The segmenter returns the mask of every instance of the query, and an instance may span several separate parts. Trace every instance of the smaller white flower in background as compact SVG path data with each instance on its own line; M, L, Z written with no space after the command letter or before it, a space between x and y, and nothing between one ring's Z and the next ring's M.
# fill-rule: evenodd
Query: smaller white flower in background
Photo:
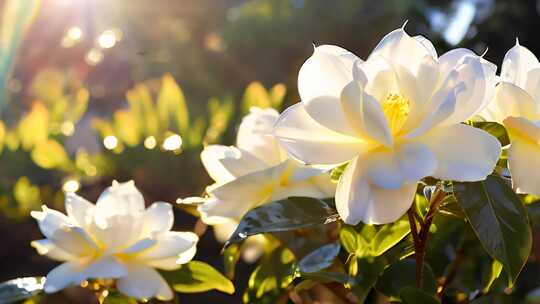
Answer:
M53 293L72 285L76 285L88 279L116 279L116 285L119 291L129 296L140 299L148 299L154 297L163 300L173 299L173 292L167 283L155 269L173 270L190 261L196 253L197 235L190 232L180 232L170 231L175 221L171 204L160 202L156 202L146 209L142 195L132 182L114 183L102 193L95 205L73 193L66 193L65 206L67 215L43 206L43 211L32 211L32 216L37 220L40 229L46 238L32 242L32 246L41 254L64 263L54 269L47 275L44 290L48 293Z
M496 88L495 96L490 104L480 115L485 119L498 122L505 126L510 136L511 144L508 153L508 167L512 177L513 187L519 192L540 195L540 172L536 169L540 167L540 63L535 55L516 41L516 45L507 52L504 58L501 72L500 81Z
M253 107L247 116L243 118L238 131L236 147L232 146L212 145L205 148L201 154L203 165L215 183L205 189L210 196L206 202L198 207L203 222L214 226L216 237L221 241L226 241L233 232L243 215L250 210L263 204L293 196L305 196L317 198L323 198L332 197L335 190L335 184L331 182L329 175L323 170L306 167L294 160L290 159L285 151L281 148L273 134L273 126L279 116L278 112L272 109L263 109ZM256 258L257 254L253 253L251 257Z

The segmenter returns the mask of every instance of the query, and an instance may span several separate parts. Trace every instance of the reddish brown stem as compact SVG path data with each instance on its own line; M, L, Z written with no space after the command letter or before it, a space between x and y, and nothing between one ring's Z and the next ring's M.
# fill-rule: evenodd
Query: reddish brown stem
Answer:
M422 288L423 282L424 261L425 259L427 243L429 235L429 230L434 218L436 212L440 204L444 200L445 196L443 191L437 190L431 198L429 209L423 221L419 221L420 229L418 232L417 224L417 220L415 217L415 211L411 208L408 212L408 216L415 247L416 271L416 284L418 288Z

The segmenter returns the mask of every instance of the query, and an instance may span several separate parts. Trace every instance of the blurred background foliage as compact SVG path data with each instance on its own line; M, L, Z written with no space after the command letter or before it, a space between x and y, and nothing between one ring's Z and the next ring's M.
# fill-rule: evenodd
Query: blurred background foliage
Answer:
M241 118L251 106L272 107L280 110L297 101L296 80L298 69L316 45L327 43L340 45L365 58L383 35L409 21L407 31L414 35L421 34L432 40L440 53L454 47L468 47L480 54L490 48L484 57L498 64L518 36L521 43L540 55L540 41L538 37L540 2L503 0L453 0L441 1L385 0L379 1L357 0L158 0L154 1L60 0L0 0L0 241L0 280L46 273L54 263L35 254L28 243L40 236L37 227L27 215L44 203L59 210L63 208L63 191L77 191L92 201L114 178L122 181L134 179L149 203L156 200L173 202L187 196L200 195L210 180L200 164L199 155L204 145L215 143L234 144L236 128ZM221 269L220 246L210 233L204 233L197 257ZM242 292L233 296L211 293L183 297L183 303L215 302L230 299L240 301ZM192 215L178 209L175 228L205 231ZM253 266L243 264L236 279L238 291L254 284L247 277ZM50 303L69 303L69 294L55 299ZM288 254L286 250L277 252L287 261ZM259 265L257 272L268 271ZM538 266L533 273L538 278Z

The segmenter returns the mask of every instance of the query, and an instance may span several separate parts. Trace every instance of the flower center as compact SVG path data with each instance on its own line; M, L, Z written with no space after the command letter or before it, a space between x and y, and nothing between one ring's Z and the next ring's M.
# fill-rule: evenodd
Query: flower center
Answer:
M401 129L405 123L407 119L409 112L409 107L410 103L408 99L407 99L401 95L395 94L389 94L386 98L382 103L382 108L392 135L396 135Z

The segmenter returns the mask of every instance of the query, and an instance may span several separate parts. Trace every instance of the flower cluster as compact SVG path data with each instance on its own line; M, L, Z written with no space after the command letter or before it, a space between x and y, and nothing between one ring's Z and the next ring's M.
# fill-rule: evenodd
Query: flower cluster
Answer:
M253 108L240 124L235 146L212 145L205 147L201 154L202 163L214 183L206 188L206 195L197 208L203 222L214 227L216 238L225 243L247 212L259 206L291 197L335 198L336 209L345 224L384 224L396 221L411 208L420 181L428 177L446 181L472 182L485 180L498 163L502 150L500 140L467 122L474 120L492 121L502 124L508 132L511 141L508 151L508 166L514 188L517 192L540 195L540 174L530 167L540 167L540 62L529 50L517 43L505 56L500 77L496 73L498 67L468 49L454 49L439 56L430 41L420 36L411 37L401 28L386 35L365 60L338 46L326 45L315 47L313 55L302 65L298 77L298 88L301 100L281 113L271 109ZM44 291L53 292L91 278L112 278L121 292L139 299L155 297L166 300L174 296L167 283L154 268L169 270L176 269L193 258L198 237L191 232L171 232L174 218L170 204L155 203L145 210L143 197L132 183L114 184L101 195L95 205L72 193L66 195L66 215L46 208L32 214L46 238L32 243L39 253L64 262L48 274ZM253 262L260 254L264 236L258 235L247 240L253 250L243 257ZM346 166L337 183L333 182L328 171L339 166Z

